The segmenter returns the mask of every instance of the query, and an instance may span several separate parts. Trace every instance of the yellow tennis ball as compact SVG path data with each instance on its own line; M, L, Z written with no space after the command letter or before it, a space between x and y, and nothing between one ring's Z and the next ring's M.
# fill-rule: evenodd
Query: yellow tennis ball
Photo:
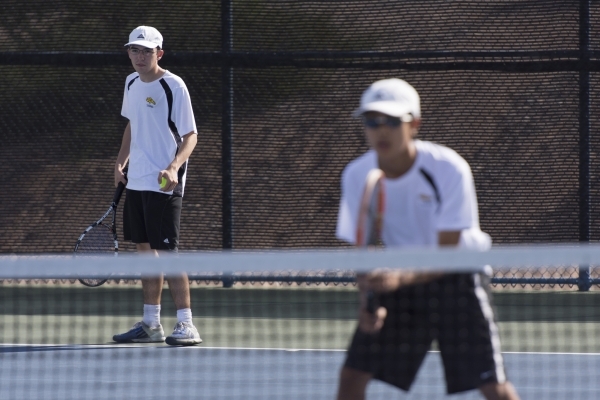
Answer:
M160 185L161 188L165 188L167 184L167 181L165 177L162 177L162 179Z

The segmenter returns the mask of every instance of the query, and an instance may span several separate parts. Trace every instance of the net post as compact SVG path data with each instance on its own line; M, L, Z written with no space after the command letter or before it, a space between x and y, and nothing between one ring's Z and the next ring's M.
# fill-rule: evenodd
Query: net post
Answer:
M235 281L233 275L230 273L223 273L222 278L223 289L224 288L231 288L233 285Z
M591 57L590 50L590 0L580 0L579 5L579 50L580 54L579 83L579 242L590 242L590 119L590 61ZM589 291L591 284L590 271L589 266L585 265L579 267L578 287L579 291Z
M588 291L589 291L592 285L590 270L589 266L580 266L579 269L579 274L577 286L578 286L578 290L583 292Z

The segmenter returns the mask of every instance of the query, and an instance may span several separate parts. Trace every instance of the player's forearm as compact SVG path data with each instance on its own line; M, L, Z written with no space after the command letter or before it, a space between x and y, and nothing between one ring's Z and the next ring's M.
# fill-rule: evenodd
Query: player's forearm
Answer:
M366 275L359 280L358 281L361 292L366 292L370 290L379 293L384 293L394 291L402 287L425 283L442 277L445 273L431 272L422 272L397 269L398 270L391 269L389 270L376 270Z
M438 272L404 272L400 279L401 281L401 286L405 286L421 284L427 283L439 278L443 277L446 273Z
M357 281L361 292L366 292L370 290L381 293L394 291L402 287L427 283L443 277L445 273L441 272L425 272L401 270L377 270L365 275L361 274L357 276ZM438 235L438 244L442 247L456 247L459 242L461 231L440 231Z
M176 172L188 159L192 153L197 143L197 133L191 132L186 135L183 138L182 144L179 149L174 159L168 167Z
M401 278L402 281L401 286L421 284L427 283L444 276L444 273L440 272L404 272ZM460 239L461 231L440 231L438 234L438 243L440 247L457 247Z
M403 272L400 278L401 280L401 286L421 284L427 283L440 278L446 274L442 272ZM438 243L440 247L457 247L459 242L461 231L440 231L438 234Z
M130 154L131 138L131 127L129 122L125 129L123 134L122 141L119 153L117 158L115 167L124 167L127 163Z
M115 185L117 185L119 181L123 181L123 171L128 161L130 153L131 137L131 128L129 122L124 131L121 146L115 164Z
M404 272L401 277L402 281L401 286L421 284L427 283L440 278L446 274L442 272ZM457 247L460 239L461 231L440 231L438 234L438 243L440 247Z

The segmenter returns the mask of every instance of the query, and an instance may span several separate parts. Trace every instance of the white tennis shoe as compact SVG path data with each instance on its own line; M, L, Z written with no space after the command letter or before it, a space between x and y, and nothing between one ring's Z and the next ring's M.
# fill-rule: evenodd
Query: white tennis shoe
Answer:
M142 321L135 324L130 330L124 333L115 335L113 336L113 340L118 343L149 343L164 342L165 340L163 328L160 324L155 328L151 328Z
M166 343L169 345L174 345L187 346L202 343L202 341L196 328L193 324L184 322L178 322L175 326L172 334L166 338Z

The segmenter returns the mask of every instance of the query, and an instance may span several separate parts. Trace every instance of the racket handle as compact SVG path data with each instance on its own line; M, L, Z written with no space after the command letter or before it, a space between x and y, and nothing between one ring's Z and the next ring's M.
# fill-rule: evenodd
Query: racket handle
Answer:
M367 300L366 309L370 314L374 314L378 308L378 304L375 292L371 290L370 289L367 293Z
M119 182L116 189L113 199L113 204L115 207L117 206L119 202L123 192L125 188L125 184L121 182Z

